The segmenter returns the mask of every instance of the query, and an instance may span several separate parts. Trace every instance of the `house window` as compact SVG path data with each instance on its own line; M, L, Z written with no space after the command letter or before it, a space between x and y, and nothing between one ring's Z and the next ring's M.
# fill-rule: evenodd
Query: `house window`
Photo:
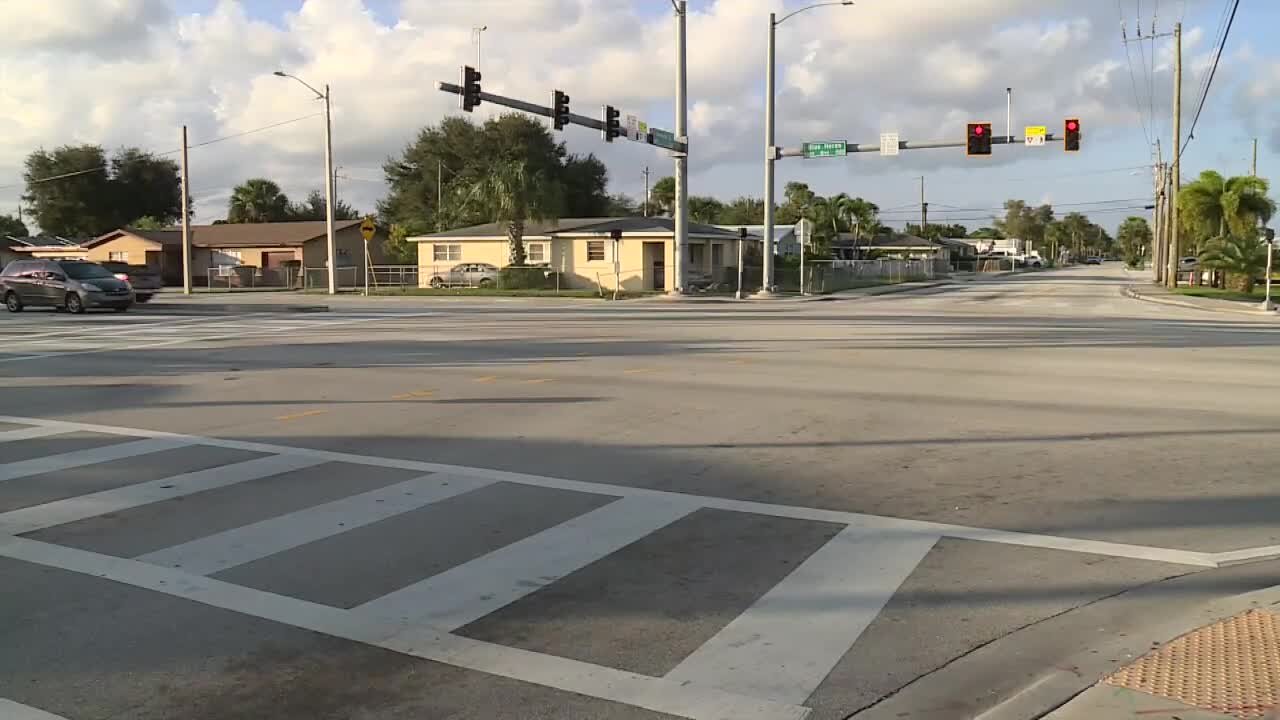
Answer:
M690 263L695 267L701 267L705 264L704 260L705 256L705 246L701 245L689 245L689 251Z
M108 260L112 262L122 262L127 263L129 260L129 255L128 251L110 251L108 254Z
M461 260L462 253L460 244L435 244L433 247L433 261L442 262L452 262Z
M604 241L587 241L587 261L605 261L605 245Z
M215 256L216 262L219 266L240 265L242 260L241 250L221 250Z
M540 264L548 262L547 253L547 247L545 243L529 243L526 249L527 261L532 264Z

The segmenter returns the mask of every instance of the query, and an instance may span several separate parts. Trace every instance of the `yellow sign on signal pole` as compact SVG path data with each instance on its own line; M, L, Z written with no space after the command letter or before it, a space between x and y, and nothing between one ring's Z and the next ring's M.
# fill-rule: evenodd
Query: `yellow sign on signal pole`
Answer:
M366 241L372 240L377 230L376 224L372 216L366 216L363 220L360 226L360 230L363 237Z
M1026 146L1043 146L1046 140L1047 130L1047 126L1026 126L1024 134L1024 142Z

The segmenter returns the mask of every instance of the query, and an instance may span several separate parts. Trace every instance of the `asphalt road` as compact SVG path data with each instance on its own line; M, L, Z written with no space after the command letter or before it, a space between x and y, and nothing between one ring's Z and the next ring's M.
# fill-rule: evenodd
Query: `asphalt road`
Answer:
M1280 554L1280 495L1276 490L1280 322L1141 303L1119 293L1134 278L1113 265L963 283L888 297L809 302L341 300L331 313L170 316L150 311L80 317L32 312L0 318L0 717L118 718L788 718L970 718L1016 695L1088 638L1067 629L1077 616L1093 632L1124 633L1122 618L1106 609L1139 588L1174 587L1154 613L1280 581L1268 562L1217 570L1216 566ZM976 667L977 651L1026 639L1026 653Z

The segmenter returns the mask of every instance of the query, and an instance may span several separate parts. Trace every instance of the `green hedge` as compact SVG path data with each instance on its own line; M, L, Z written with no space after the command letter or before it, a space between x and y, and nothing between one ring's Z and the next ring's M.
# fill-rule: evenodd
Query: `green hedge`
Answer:
M541 267L532 267L510 266L501 269L499 273L498 287L504 289L554 289L554 277L548 278L549 269Z

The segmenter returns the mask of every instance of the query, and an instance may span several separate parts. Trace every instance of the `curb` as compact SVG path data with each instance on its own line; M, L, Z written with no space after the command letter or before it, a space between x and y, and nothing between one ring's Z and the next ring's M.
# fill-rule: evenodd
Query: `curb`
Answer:
M239 313L305 313L330 312L330 307L323 305L292 305L229 303L217 304L191 303L151 303L134 305L134 311L151 312L162 314L195 315Z
M943 281L916 283L901 283L897 284L839 291L825 295L805 296L792 301L796 302L829 302L851 300L867 297L874 297L930 289L954 283L951 279Z
M1132 286L1122 289L1122 295L1129 298L1144 302L1185 308L1217 313L1241 314L1255 317L1275 317L1275 313L1254 308L1210 307L1174 299L1143 294Z

